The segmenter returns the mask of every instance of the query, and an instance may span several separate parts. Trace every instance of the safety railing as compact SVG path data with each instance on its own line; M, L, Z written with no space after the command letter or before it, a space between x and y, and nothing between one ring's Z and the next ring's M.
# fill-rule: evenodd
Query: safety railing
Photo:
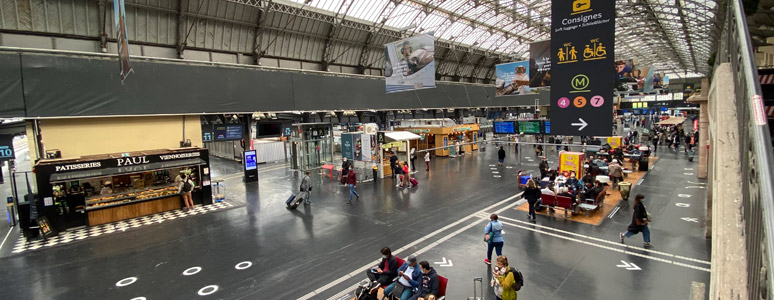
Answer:
M748 286L749 299L772 299L772 281L770 271L774 266L774 257L767 252L774 249L774 183L772 173L773 159L772 144L762 99L762 93L753 53L753 49L741 0L720 1L726 4L720 11L725 11L722 34L720 38L720 47L717 53L716 64L730 63L733 69L740 143L739 148L740 160L743 164L741 178L742 182L744 235L746 239Z

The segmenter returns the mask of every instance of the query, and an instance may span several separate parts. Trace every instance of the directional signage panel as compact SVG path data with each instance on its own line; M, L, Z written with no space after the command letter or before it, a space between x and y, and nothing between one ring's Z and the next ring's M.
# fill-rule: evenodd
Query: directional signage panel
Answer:
M552 28L551 49L552 53L551 108L551 133L561 135L612 136L613 102L616 72L614 68L615 0L568 0L566 1L554 1L552 7Z

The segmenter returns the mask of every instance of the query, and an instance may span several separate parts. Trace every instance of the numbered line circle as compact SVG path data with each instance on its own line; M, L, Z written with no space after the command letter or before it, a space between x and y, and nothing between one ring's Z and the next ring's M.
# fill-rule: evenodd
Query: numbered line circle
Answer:
M182 275L187 276L195 275L195 274L199 273L202 269L201 267L195 266L197 267L192 267L187 269L182 272Z
M252 266L252 262L248 261L238 263L235 267L235 269L239 270L243 270L251 267Z
M137 277L129 277L118 281L115 285L118 287L122 287L130 285L134 283L138 280Z
M587 102L586 98L582 96L577 96L579 97L574 98L573 103L574 106L578 108L581 108L585 106Z
M594 107L601 107L604 103L604 97L603 97L599 95L595 95L597 96L593 96L590 100L590 104Z
M558 106L561 108L565 108L569 107L570 103L570 100L566 97L561 97L558 101Z
M209 285L202 288L198 291L198 295L203 296L205 296L210 295L216 292L219 288L217 285Z

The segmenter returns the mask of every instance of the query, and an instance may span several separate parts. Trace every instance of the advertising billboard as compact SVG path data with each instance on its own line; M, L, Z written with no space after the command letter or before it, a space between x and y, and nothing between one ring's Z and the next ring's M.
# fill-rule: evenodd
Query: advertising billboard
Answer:
M421 89L428 88L435 88L434 40L432 36L424 34L390 43L385 45L385 64L386 92L388 93Z
M240 140L242 139L242 134L243 128L241 124L219 124L213 126L214 140L217 141Z
M120 74L122 83L133 71L129 62L129 54L128 43L127 28L125 19L125 9L124 0L115 0L113 2L114 20L119 61L120 65Z
M496 65L496 87L495 96L519 95L535 93L530 92L530 81L529 70L530 66L529 61L522 61L518 62L515 62Z
M550 69L551 71L551 43L549 39L548 41L535 42L530 44L530 66L529 70L530 78L530 87L546 87L550 86L551 78Z

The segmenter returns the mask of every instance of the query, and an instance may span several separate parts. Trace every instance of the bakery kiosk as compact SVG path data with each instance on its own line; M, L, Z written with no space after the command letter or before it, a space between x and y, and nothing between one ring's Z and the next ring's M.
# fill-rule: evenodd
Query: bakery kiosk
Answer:
M96 155L64 159L44 159L37 162L34 169L37 181L38 199L36 203L39 216L45 216L57 231L85 225L92 226L178 209L183 206L176 179L181 174L185 174L192 179L194 186L192 197L195 204L207 205L212 203L208 149L194 148L163 149L123 153Z
M479 124L471 124L455 125L443 124L439 126L425 126L413 124L406 126L402 122L401 127L394 129L397 131L408 131L420 135L421 139L417 144L417 150L434 149L434 155L440 157L450 156L453 147L457 144L462 144L459 149L469 153L478 149L478 140Z

